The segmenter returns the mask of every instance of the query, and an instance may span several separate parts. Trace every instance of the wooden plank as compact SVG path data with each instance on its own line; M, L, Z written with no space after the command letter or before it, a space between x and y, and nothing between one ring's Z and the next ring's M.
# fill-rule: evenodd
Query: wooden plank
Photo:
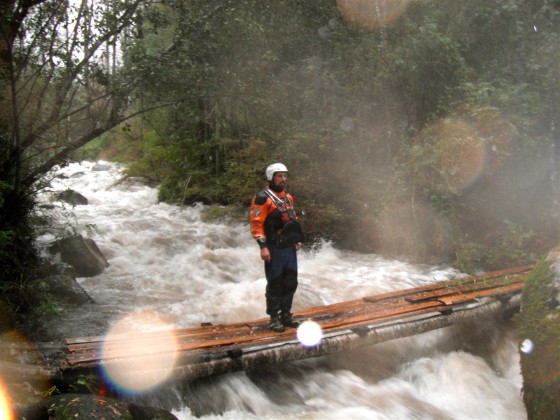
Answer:
M493 280L489 282L479 283L470 283L470 284L458 287L447 287L431 293L428 292L416 293L406 297L406 300L410 302L419 302L427 300L438 299L448 296L452 296L460 294L466 294L488 289L493 290L506 284L502 281L497 280ZM519 285L521 289L524 284L523 279L518 279L510 281L509 284Z
M435 291L443 288L454 287L460 285L466 285L472 283L477 283L485 280L516 275L526 277L530 271L534 268L534 264L491 272L478 275L457 278L451 280L443 281L428 285L420 286L412 288L393 291L366 297L362 299L372 302L389 298L400 297L416 293Z
M173 330L180 334L190 334L195 335L199 333L218 332L231 330L235 330L241 328L246 327L250 328L251 324L246 321L237 323L213 325L208 326L192 327ZM89 336L91 337L67 338L65 340L67 345L72 345L100 343L106 341L107 337L105 336ZM124 340L125 341L135 337L136 333L129 334L123 334L110 336L112 341ZM167 330L162 330L160 331L146 332L146 334L162 335L163 336L167 335ZM257 320L252 323L261 321L262 320ZM263 317L262 322L266 321Z
M269 319L260 319L251 323L244 322L232 324L224 324L215 326L197 327L181 329L139 333L104 337L93 337L93 340L89 342L78 340L72 340L69 342L77 342L81 344L71 344L67 346L70 351L74 352L95 350L101 345L106 346L111 344L133 340L140 343L144 340L150 340L169 336L169 332L172 331L174 337L195 341L203 337L231 336L251 334L251 331L258 327L259 324L266 325Z
M465 294L460 294L453 296L438 298L438 300L448 305L452 305L463 302L476 299L483 297L489 297L509 294L512 292L520 291L523 286L518 284L513 284L515 285L506 286L496 289L490 289L473 292Z

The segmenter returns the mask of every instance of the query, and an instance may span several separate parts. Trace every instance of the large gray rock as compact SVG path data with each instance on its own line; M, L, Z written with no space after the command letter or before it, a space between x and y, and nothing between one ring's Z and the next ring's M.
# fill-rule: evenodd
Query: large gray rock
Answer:
M107 171L111 169L110 165L97 163L90 169L93 171Z
M86 197L75 191L70 189L66 189L56 195L56 199L62 201L69 203L73 206L80 205L87 205L88 201Z
M106 259L93 240L85 238L80 235L77 235L61 239L57 241L49 247L49 251L54 255L59 254L62 262L69 264L75 268L77 277L91 277L99 274L105 270L109 265Z

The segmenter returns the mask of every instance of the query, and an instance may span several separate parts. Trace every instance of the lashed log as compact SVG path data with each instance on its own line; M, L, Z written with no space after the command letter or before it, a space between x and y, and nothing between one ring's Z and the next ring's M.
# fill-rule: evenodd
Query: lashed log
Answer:
M170 381L191 381L202 378L241 370L254 371L267 366L322 356L330 354L349 351L362 347L382 343L390 340L412 336L457 324L501 315L519 306L519 296L514 296L506 301L492 301L458 309L447 315L440 314L422 315L407 320L394 322L387 325L363 326L359 329L353 328L326 334L318 346L310 347L305 347L295 339L277 343L256 345L236 350L216 350L201 354L183 353L174 370ZM111 361L100 363L107 367L114 363L119 363L119 357ZM136 372L128 372L133 378ZM154 371L155 376L159 372Z
M298 319L311 319L319 324L324 334L319 346L305 347L296 339L296 330L290 329L282 333L274 333L267 329L267 319L220 325L185 328L173 331L178 346L172 350L158 350L158 354L148 354L152 358L164 357L173 350L176 360L170 380L191 380L241 370L251 371L265 366L346 351L399 338L407 337L459 323L510 312L519 307L519 297L526 277L532 267L527 266L397 291L295 312ZM138 361L147 355L137 355L136 347L150 349L150 343L157 343L167 332L154 332L144 334L124 335L108 339L103 337L67 338L67 358L61 367L63 374L95 370L100 366L110 369L113 364L116 369L122 361ZM141 370L143 374L159 374L162 368L151 368L144 363L123 373L133 378ZM133 338L135 347L126 346Z

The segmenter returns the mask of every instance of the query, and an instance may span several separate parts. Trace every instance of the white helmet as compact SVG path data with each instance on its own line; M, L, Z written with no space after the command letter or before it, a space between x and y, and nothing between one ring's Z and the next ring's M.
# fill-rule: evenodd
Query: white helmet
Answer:
M276 172L288 172L287 168L284 164L280 163L276 163L269 165L266 170L266 177L268 181L272 181L273 177Z

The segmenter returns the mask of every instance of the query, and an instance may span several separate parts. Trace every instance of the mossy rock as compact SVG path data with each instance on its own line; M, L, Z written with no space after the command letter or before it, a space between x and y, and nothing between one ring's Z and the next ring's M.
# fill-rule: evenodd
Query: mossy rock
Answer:
M560 411L560 308L556 299L558 292L554 274L547 263L543 261L538 263L527 279L522 295L518 334L522 351L521 356L521 367L523 379L523 396L529 419L544 419L557 418Z
M83 419L87 418L106 419L120 419L133 420L137 419L154 420L178 420L175 416L169 412L161 409L149 407L145 407L98 395L82 394L63 394L50 399L47 404L48 415L57 419Z

